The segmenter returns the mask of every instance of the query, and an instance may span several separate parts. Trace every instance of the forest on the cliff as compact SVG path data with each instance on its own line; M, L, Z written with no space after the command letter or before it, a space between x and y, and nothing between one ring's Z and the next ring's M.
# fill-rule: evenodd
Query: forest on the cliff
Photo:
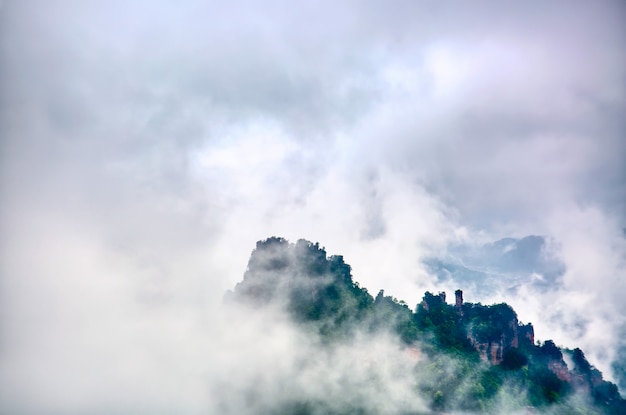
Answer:
M508 304L485 305L464 301L461 289L455 291L452 305L446 301L446 293L427 293L415 304L409 304L380 292L374 297L354 280L349 266L341 256L329 256L319 244L302 240L292 243L276 236L258 242L250 258L244 278L227 297L227 303L247 306L252 313L271 308L287 316L316 349L334 351L343 344L370 347L364 339L381 338L390 339L396 346L395 353L402 357L402 367L388 377L402 378L402 393L389 395L394 413L411 414L442 413L521 413L626 414L626 400L622 399L616 385L604 379L602 373L589 363L581 349L559 348L551 339L535 340L532 324L521 324L515 311ZM337 391L308 398L286 396L274 405L266 405L261 412L271 414L367 414L380 412L367 400L339 398L343 386L350 384L349 373L346 378L329 383ZM382 383L390 381L375 368L390 356L374 354L374 358L353 365L352 371L372 373L361 385L362 389L383 388ZM249 400L259 393L253 384L244 394ZM421 408L410 405L414 398L425 404ZM302 362L304 372L305 367L315 366L315 362ZM330 369L327 377L335 376Z

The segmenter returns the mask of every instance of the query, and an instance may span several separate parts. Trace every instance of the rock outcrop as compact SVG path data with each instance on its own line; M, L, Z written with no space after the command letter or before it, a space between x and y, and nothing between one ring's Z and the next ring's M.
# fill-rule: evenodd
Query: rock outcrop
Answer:
M519 323L517 316L513 309L505 304L498 304L491 306L484 306L479 304L463 303L463 290L456 290L454 310L456 315L456 324L460 331L464 332L469 343L476 349L483 360L495 365L501 364L507 350L534 345L534 331L531 324L524 325ZM426 293L421 304L421 311L431 314L445 306L446 292L441 292L436 295Z

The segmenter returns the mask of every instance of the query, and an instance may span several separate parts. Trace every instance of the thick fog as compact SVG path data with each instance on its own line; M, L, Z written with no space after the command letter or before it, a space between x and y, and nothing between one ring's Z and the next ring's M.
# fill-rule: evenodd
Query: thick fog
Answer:
M452 6L433 1L261 2L8 0L0 3L0 404L9 413L256 413L286 393L311 399L336 392L332 382L348 382L346 399L362 399L359 390L371 374L364 364L351 380L340 378L354 362L394 355L373 371L382 381L371 397L402 394L411 382L398 373L406 359L392 339L363 339L366 349L343 345L319 357L319 364L295 370L315 344L278 316L224 310L223 294L241 280L255 242L272 235L317 241L352 265L354 278L374 294L381 288L414 307L426 290L462 288L441 285L423 264L424 257L443 255L451 244L481 244L509 236L544 235L549 241L546 254L557 256L567 268L559 284L541 291L530 285L489 298L474 298L466 291L467 302L510 302L522 321L534 323L537 338L583 349L590 361L613 380L611 368L626 329L626 173L623 167L626 155L626 9L621 1L572 1L505 3L474 1ZM256 381L265 386L263 397L249 403L228 397ZM372 399L380 413L393 413L401 395L387 401ZM318 388L306 389L310 379L326 378ZM336 369L335 381L321 375L327 368ZM409 405L418 411L425 403L415 399Z

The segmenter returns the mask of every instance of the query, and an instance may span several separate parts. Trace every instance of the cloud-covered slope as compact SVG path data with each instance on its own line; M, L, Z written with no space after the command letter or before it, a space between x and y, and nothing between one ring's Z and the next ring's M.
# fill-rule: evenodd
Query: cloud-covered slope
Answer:
M353 379L350 368L342 365L332 368L322 366L327 378L348 377L344 385L317 379L315 383L333 390L327 397L296 398L286 407L279 398L278 412L311 414L427 413L440 410L485 413L513 413L531 407L550 413L555 411L618 414L626 409L626 401L621 398L615 385L604 380L600 371L590 365L580 349L562 350L551 340L535 343L533 326L519 323L515 311L505 303L489 306L464 302L462 290L455 291L455 306L447 305L445 293L434 295L428 292L412 312L404 302L384 296L383 290L374 299L352 279L350 267L338 256L327 257L324 248L301 239L293 245L283 238L273 237L258 243L251 256L245 276L228 298L235 304L245 304L258 313L270 309L285 313L317 348L308 359L314 363L331 351L355 348L354 353L373 342L389 345L393 362L401 355L405 362L404 371L394 371L390 378L382 379L373 374L369 380L358 380L362 391L374 388L370 396L378 396L372 400L354 399L353 383L361 375L358 369ZM375 354L368 354L374 365L370 370L388 372L387 353L378 348ZM394 382L394 375L405 391L399 396L380 397L380 388L387 389L387 382ZM520 246L541 244L537 238L520 242ZM297 370L290 374L296 379L307 376ZM412 408L417 401L423 407L419 412ZM380 398L390 405L381 410ZM383 369L374 369L378 363Z

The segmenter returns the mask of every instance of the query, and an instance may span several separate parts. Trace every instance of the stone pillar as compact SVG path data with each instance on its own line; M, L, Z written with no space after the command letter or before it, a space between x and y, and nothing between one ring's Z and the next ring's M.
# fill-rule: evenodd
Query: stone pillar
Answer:
M463 307L462 309L463 303L463 294L462 290L459 289L455 291L455 305L456 311L460 319L463 315Z
M461 309L463 304L463 294L462 290L459 289L455 291L455 297L456 301L455 305L457 309Z

